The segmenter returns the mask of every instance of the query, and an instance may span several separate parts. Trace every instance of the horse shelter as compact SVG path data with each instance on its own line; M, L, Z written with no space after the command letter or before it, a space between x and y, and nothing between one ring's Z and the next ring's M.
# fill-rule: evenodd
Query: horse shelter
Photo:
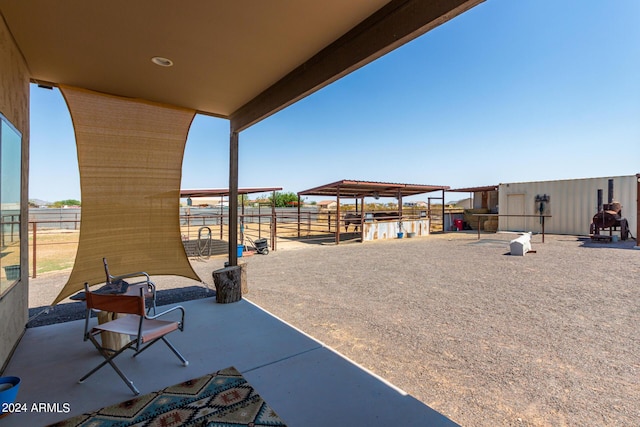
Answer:
M403 198L438 191L442 192L442 198L430 197L429 199L442 199L442 214L444 218L444 193L448 186L349 180L343 180L298 192L299 203L301 196L318 196L335 197L337 202L335 214L331 220L335 221L335 243L339 245L341 238L341 228L345 226L345 233L348 234L348 229L352 224L355 228L355 237L362 242L369 241L404 237L405 233L408 237L429 235L431 231L431 208L419 210L417 214L413 208L411 214L403 213ZM383 198L392 198L397 200L397 211L366 211L365 198L372 198L376 200ZM342 212L340 202L345 199L355 199L355 212Z

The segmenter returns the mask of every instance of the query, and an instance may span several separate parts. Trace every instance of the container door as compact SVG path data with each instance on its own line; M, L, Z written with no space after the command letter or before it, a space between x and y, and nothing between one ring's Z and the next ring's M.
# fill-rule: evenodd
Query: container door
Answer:
M508 194L507 197L507 215L524 215L525 213L524 194ZM506 221L507 227L505 228L509 231L524 231L525 225L525 217L515 217L507 216Z

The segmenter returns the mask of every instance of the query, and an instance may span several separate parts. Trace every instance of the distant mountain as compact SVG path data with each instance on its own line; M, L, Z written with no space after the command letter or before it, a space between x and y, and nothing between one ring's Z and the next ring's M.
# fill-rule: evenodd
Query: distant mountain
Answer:
M47 206L51 204L51 202L46 201L39 199L29 199L29 202L37 206Z

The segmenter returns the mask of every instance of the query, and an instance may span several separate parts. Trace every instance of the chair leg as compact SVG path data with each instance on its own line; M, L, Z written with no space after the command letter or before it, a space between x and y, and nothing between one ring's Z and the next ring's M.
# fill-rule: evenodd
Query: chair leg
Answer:
M182 362L184 366L188 366L189 363L173 345L164 337L162 337L162 339L165 343L174 353Z
M153 315L156 315L156 292L155 287L152 292L151 302L151 306L153 313Z
M182 362L183 366L188 366L189 363L179 352L165 337L161 337L154 340L141 349L136 352L133 356L134 358L155 343L160 340L164 341L165 343Z
M108 353L95 339L91 334L89 338L105 359L105 360L98 365L88 373L78 380L80 384L108 363L111 366L135 395L139 395L140 393L131 380L129 380L113 361L114 358L133 345L135 341L129 343L113 354Z
M148 315L152 312L153 315L156 315L156 297L154 292L154 295L148 299L149 303L150 303L147 309L147 315Z

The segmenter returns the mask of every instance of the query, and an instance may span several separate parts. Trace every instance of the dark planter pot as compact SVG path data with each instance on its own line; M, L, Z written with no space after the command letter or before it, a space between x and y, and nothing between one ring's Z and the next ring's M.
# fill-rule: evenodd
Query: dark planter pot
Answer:
M4 266L5 274L8 280L17 280L20 276L20 265L9 265L11 266Z

